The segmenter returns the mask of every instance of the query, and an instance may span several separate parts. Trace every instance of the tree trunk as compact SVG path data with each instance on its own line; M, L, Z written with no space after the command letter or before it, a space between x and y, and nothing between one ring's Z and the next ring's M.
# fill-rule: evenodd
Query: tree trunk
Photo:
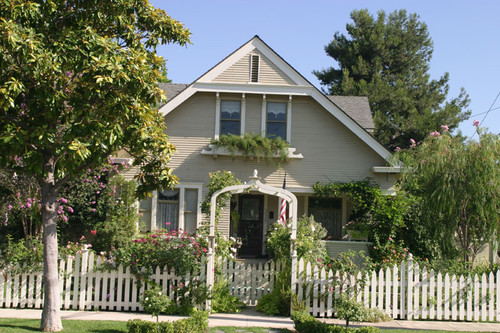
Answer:
M58 191L55 187L54 178L54 163L49 162L45 165L49 170L45 179L41 185L42 217L43 228L44 258L44 274L43 278L44 290L44 303L40 329L45 332L55 332L63 330L60 312L60 299L58 265L57 215L58 205L57 199Z

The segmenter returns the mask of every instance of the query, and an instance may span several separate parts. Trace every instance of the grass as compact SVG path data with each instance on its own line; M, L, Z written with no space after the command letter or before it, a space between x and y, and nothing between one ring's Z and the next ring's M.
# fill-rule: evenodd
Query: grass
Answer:
M63 320L63 324L64 330L61 332L70 333L127 333L126 322L114 321L96 321L74 320ZM39 332L40 319L35 319L0 318L0 333L16 333ZM214 327L209 330L210 333L220 332L229 333L266 333L269 331L265 328L255 327ZM397 333L420 332L425 332L422 330L413 330L392 329L388 330L381 330L381 333ZM431 331L424 331L427 333L459 333L452 331L442 331L435 330ZM288 333L293 331L282 329L277 332Z
M83 333L122 333L127 332L126 322L114 321L95 321L73 320L62 320L64 329L60 332ZM0 318L0 332L4 333L39 332L40 323L40 319L26 319L4 318Z

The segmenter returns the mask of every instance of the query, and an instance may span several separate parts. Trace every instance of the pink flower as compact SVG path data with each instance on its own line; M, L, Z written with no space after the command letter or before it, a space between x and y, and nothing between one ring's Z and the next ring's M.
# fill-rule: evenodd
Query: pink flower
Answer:
M414 145L416 144L416 141L412 138L411 137L410 142L413 146Z
M63 214L62 218L64 222L67 222L68 220L68 218L64 215Z
M374 245L373 249L377 249L376 245L375 247Z
M389 237L389 241L392 241L393 240L392 237Z
M31 203L29 202L27 202L26 205L27 208L31 208Z
M8 210L11 210L13 207L10 203L7 207Z
M100 194L100 191L96 191L96 194Z
M449 131L449 127L446 125L441 125L441 129L444 134L446 132Z
M96 204L96 201L92 201L91 204Z
M60 201L65 204L67 204L68 200L64 198L61 198Z
M473 122L473 126L475 127L479 127L480 123L478 120L474 120Z
M437 131L435 131L429 134L431 135L429 136L434 137L439 137L440 135L441 134Z
M92 207L91 212L95 213L93 212L96 212L96 210L97 209L93 208Z
M401 148L399 146L395 148L394 151L398 152L399 150L400 152Z
M72 207L68 207L68 210L70 213L74 213L74 211Z

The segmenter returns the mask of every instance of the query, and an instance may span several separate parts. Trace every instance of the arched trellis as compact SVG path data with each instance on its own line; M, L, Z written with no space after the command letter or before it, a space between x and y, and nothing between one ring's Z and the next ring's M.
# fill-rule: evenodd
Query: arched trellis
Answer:
M207 285L210 291L213 289L215 277L215 228L215 223L216 201L218 196L224 193L230 192L231 194L248 193L256 192L279 197L285 199L289 206L289 215L291 219L291 234L290 239L292 266L292 279L291 284L293 289L296 283L297 257L296 247L297 223L297 212L298 202L296 196L291 192L285 189L262 184L258 175L258 171L254 170L249 182L241 185L235 185L226 187L214 193L211 198L209 234L209 247L207 253ZM211 301L208 299L206 305L207 310L211 311Z

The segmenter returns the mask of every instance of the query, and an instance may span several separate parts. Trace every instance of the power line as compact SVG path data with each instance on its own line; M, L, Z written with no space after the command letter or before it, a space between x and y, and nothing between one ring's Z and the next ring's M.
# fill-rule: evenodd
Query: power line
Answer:
M500 109L500 105L499 107L494 108L488 111L486 111L473 115L470 116L471 118L482 115L489 112L490 111L492 111Z
M495 98L489 109L486 113L483 118L479 124L482 125L485 119L489 113L491 111L497 100L500 95L500 90L499 92ZM474 137L474 136L477 132L478 131L474 132L471 138Z

